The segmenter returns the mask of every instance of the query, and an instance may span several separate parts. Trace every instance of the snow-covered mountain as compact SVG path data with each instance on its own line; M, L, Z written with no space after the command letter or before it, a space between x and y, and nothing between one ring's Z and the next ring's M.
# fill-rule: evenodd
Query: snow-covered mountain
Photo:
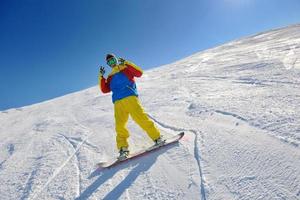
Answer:
M300 24L289 27L270 31L231 42L221 46L198 53L174 63L150 70L145 72L143 77L137 80L141 100L146 110L166 137L185 130L186 134L180 143L146 156L104 171L96 170L95 164L116 155L113 109L110 94L102 95L97 86L75 93L34 105L0 112L0 200L21 199L150 199L250 199L300 199ZM130 146L132 151L151 145L151 141L139 127L130 121L128 125L131 131Z

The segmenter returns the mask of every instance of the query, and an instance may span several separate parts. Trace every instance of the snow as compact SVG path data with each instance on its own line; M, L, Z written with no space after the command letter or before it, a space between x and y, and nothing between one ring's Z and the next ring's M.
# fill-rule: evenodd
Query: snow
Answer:
M191 199L300 199L300 57L300 24L273 30L237 40L215 48L200 52L176 62L147 71L137 82L141 100L144 107L166 138L183 130L186 134L180 143L108 170L97 170L96 164L117 155L115 143L113 108L110 95L102 95L97 86L38 104L0 112L0 195L2 200L15 199ZM149 138L137 125L130 121L128 125L131 132L130 149L134 151L153 144Z

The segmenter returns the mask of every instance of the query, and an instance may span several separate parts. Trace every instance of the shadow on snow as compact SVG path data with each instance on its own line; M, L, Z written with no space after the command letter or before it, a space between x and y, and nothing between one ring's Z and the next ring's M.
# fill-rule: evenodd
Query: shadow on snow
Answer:
M114 167L110 169L106 169L102 170L97 169L89 176L89 180L90 179L96 176L99 176L95 181L82 192L80 196L75 199L78 200L82 200L87 199L94 194L93 193L97 191L99 187L107 181L111 179L117 172L130 166L134 166L134 168L130 170L129 174L104 197L100 198L104 200L114 199L118 199L123 193L127 189L131 186L141 173L148 171L151 167L156 161L157 157L165 152L171 148L179 145L176 143L162 148L143 157L137 158L128 162L119 164L119 165Z

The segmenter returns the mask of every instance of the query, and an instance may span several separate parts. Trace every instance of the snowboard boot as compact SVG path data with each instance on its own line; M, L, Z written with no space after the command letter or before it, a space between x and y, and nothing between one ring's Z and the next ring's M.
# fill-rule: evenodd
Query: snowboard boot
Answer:
M129 151L127 147L121 147L120 151L119 152L119 157L117 159L121 161L121 160L125 160L128 156L129 155Z
M155 144L155 146L161 146L167 141L161 138L163 137L161 137L157 138L159 139L154 140Z

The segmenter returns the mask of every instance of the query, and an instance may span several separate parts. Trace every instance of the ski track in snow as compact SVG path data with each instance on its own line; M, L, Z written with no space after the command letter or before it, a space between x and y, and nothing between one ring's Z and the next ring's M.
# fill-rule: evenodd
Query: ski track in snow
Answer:
M77 195L78 197L81 193L81 178L82 180L81 173L82 169L80 165L80 159L79 150L80 149L76 150L76 144L69 139L71 138L69 138L63 134L58 134L61 135L64 140L66 141L67 145L71 146L72 151L75 156L74 156L76 159L76 168L78 179L78 184Z
M78 152L82 145L87 141L90 136L92 136L93 132L91 133L89 129L85 126L81 124L76 120L77 124L78 125L89 133L87 137L80 143L78 144L76 148L74 148L73 144L64 136L65 138L72 147L74 149L72 154L62 163L62 165L57 168L52 175L43 186L41 189L33 193L33 195L32 199L36 199L40 193L44 191L51 182L61 171L69 162L75 155L77 160L77 164L78 181L78 185L77 196L79 196L81 192L81 187L80 182L81 184L80 170L79 165Z
M14 144L11 144L11 143L6 146L6 147L8 155L7 158L6 158L1 162L0 163L0 172L2 168L5 163L13 154L15 150Z
M22 195L20 199L23 200L28 199L29 195L30 196L35 179L37 176L40 169L42 165L41 161L39 161L43 158L37 158L36 160L37 162L33 167L32 171L28 175L28 177L24 185L24 190Z
M186 133L188 132L192 132L193 133L195 137L194 142L194 157L197 163L200 176L200 183L201 189L200 187L201 193L201 200L206 200L206 195L204 183L205 183L204 176L202 171L201 162L200 149L198 146L198 142L197 144L199 134L201 134L202 133L192 129L186 129L180 128L173 126L168 125L154 118L154 117L150 115L148 116L158 124L163 127L171 130L175 132L182 132L182 131Z
M229 112L225 111L218 110L214 110L214 112L224 115L230 116L239 120L246 122L251 126L257 127L260 128L259 125L256 125L251 123L246 119L234 113ZM288 143L296 147L300 146L298 141L293 141L295 140L285 138L277 135L273 135L269 133L271 136L285 143ZM264 126L266 127L262 127L261 129L266 129L267 131L268 126Z

